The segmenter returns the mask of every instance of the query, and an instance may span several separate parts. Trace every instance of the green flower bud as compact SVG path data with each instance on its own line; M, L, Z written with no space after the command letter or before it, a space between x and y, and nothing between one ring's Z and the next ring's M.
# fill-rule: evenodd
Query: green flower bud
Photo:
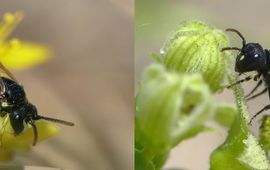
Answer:
M169 151L174 146L184 139L191 137L202 131L207 130L202 124L211 117L214 111L212 101L211 93L207 85L199 74L180 74L173 72L169 72L161 65L157 64L153 64L148 67L144 73L139 92L136 99L136 113L135 120L136 141L139 142L144 151L145 158L149 161L153 159L157 155L161 155Z
M226 71L226 64L229 58L226 53L219 51L224 47L228 47L228 39L225 34L221 31L202 22L198 21L184 22L177 31L168 39L163 47L160 52L161 54L161 62L166 65L167 68L181 72L200 73L202 74L205 81L209 84L212 91L217 91L221 86L219 85L223 82Z

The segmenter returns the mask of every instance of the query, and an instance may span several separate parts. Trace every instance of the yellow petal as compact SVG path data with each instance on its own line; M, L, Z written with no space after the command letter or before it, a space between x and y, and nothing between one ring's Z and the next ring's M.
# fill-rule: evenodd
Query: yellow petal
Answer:
M15 28L20 21L21 21L23 17L23 13L21 12L16 12L14 13L5 13L3 19L0 23L0 42L5 40L11 33Z
M7 68L12 69L25 69L44 62L49 59L50 51L49 49L44 46L27 42L22 42L17 39L12 39L14 40L9 41L9 43L0 44L0 62L2 62Z
M28 149L29 146L32 146L34 138L33 130L31 126L26 130L19 135L17 136L14 135L11 127L10 124L8 124L4 133L3 132L2 141L2 147L7 149L11 149L20 150ZM38 121L34 123L37 125L38 137L38 142L49 138L55 135L59 132L59 128L56 126L50 123L43 121Z
M13 130L9 122L5 125L5 129L1 128L1 132L0 141L1 142L0 149L0 162L4 162L10 160L16 151L17 152L26 152L30 150L32 146L34 140L34 136L32 127L30 125L25 131L20 134L16 136L14 135ZM38 142L45 140L55 135L59 132L59 128L53 124L43 121L38 121L34 123L37 125L38 136ZM3 124L5 118L8 118L8 116L3 119L1 117L0 121L2 127Z
M0 151L0 162L6 162L12 159L14 154L11 150L6 150L8 149L1 148Z

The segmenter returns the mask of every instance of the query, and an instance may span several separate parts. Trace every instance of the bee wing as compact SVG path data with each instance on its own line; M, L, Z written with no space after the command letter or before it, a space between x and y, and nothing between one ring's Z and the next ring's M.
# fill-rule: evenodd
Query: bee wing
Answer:
M3 117L3 120L0 126L0 133L3 137L3 133L4 134L6 129L5 129L7 125L9 120L9 115L8 117L7 115ZM2 145L2 140L1 143Z
M13 75L0 61L0 70L3 71L4 74L6 74L10 78L13 79L14 81L19 82L16 79ZM1 81L1 80L0 80ZM1 83L1 82L0 82Z
M0 97L1 95L1 94L5 92L5 86L2 78L0 76ZM0 98L2 98L1 96Z
M9 116L8 115L4 115L3 118L3 119L0 125L0 136L1 134L0 143L0 147L3 148L4 148L4 145L6 145L8 140L11 137L9 136L14 136L14 131L11 127L11 129L7 126L10 120Z
M5 131L5 127L6 127L9 120L9 116L6 115L3 119L2 123L0 127L0 134L2 135L4 132Z

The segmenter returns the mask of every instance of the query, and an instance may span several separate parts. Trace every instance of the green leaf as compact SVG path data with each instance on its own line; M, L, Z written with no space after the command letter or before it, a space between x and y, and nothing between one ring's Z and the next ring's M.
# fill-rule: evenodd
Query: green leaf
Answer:
M161 155L158 155L153 159L153 163L155 167L156 170L157 170L161 169L163 165L164 165L167 160L169 156L169 152L165 153Z
M142 151L135 149L135 170L155 170L155 169L154 165L152 161L148 162L145 162L144 158L143 157Z
M162 61L161 62L161 57L158 55L154 53L150 53L149 56L153 58L156 62L161 63Z
M249 167L249 169L269 169L270 167L269 160L268 162L267 157L265 153L258 143L258 140L252 135L250 133L247 139L243 141L245 149L244 150L238 158L241 163L243 163Z
M223 104L218 104L217 107L215 115L215 117L214 117L217 122L221 125L227 128L229 128L233 122L235 118L238 113L238 111L235 105L226 103L221 103Z

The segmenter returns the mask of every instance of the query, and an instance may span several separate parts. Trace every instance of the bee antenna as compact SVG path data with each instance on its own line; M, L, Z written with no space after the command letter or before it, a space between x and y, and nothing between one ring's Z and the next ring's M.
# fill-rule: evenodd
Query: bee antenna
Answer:
M232 28L229 28L225 30L227 31L236 32L234 33L238 34L238 37L239 35L242 40L243 48L246 44L246 41L243 35L237 30Z
M228 50L237 50L241 52L241 49L236 47L224 47L226 48L222 48L221 51L222 52Z
M36 119L37 120L42 119L53 122L62 124L70 126L74 126L74 123L72 122L62 120L48 117L38 115Z

